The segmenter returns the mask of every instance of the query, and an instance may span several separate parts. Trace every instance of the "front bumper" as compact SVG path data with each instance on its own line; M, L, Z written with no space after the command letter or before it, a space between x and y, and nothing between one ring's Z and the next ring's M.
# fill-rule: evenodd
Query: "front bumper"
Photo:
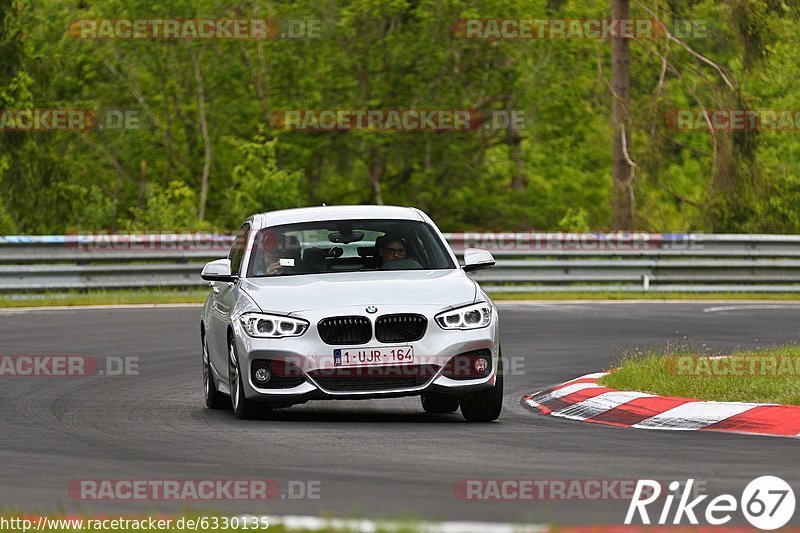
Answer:
M462 395L494 386L499 362L499 324L495 308L492 321L487 327L473 330L442 330L432 318L444 309L440 306L381 306L379 312L371 315L365 312L364 307L342 307L296 313L291 316L308 320L311 326L302 336L276 339L261 339L248 336L235 320L234 325L237 352L242 371L249 378L243 381L245 398L283 404L299 403L314 399L363 399L411 396L429 392L441 394ZM410 342L382 343L373 338L365 344L350 346L331 345L323 342L317 329L317 323L324 318L334 316L366 316L373 324L379 316L399 313L415 313L424 315L428 321L426 332L420 340ZM412 346L415 357L415 365L422 368L392 366L381 382L381 370L368 367L349 367L345 370L334 365L334 350L338 348L370 348L371 347ZM491 371L487 376L474 379L461 378L453 379L443 374L447 363L455 356L479 351L487 354L491 361ZM265 361L277 362L287 368L291 365L295 379L286 381L287 387L259 387L254 383L252 369ZM343 372L351 376L352 388L346 385L333 388L327 376L336 376ZM395 378L408 373L417 373L414 380ZM370 382L358 381L361 374L374 380Z

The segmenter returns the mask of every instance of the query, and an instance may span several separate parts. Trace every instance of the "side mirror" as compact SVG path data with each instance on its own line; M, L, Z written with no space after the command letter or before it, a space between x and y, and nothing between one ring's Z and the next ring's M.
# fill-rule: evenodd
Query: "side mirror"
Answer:
M231 265L229 259L225 258L209 262L204 267L201 274L202 279L207 281L234 282L238 277L231 275Z
M474 248L467 248L464 253L465 264L463 268L464 271L472 271L491 267L495 265L495 260L490 252L486 250Z

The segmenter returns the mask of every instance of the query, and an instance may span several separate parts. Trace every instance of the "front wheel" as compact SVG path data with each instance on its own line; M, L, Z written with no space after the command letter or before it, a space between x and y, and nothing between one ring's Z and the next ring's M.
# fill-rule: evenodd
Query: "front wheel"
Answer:
M494 387L477 392L466 400L461 400L460 404L462 416L469 422L488 422L496 420L500 415L502 409L503 399L503 380L502 357L500 355L498 365L496 381Z
M239 419L255 419L265 417L271 410L267 404L253 401L246 398L244 394L244 388L242 382L243 378L233 338L229 339L229 380L231 392L231 401L234 412Z
M230 399L218 390L213 378L207 344L204 334L201 338L203 354L203 370L204 392L206 406L211 409L218 409L229 408L231 404Z

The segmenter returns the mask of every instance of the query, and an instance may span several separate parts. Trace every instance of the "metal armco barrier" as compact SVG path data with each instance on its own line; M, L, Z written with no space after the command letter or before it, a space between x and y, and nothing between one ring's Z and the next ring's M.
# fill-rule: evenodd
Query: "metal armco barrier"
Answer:
M483 248L492 252L498 261L495 267L470 274L489 292L595 291L782 292L800 292L800 235L739 235L612 233L454 233L445 235L458 255L467 247ZM0 236L0 291L10 292L132 288L188 288L208 285L198 276L205 262L226 256L233 237L225 234L197 233L171 234L102 234L55 236Z

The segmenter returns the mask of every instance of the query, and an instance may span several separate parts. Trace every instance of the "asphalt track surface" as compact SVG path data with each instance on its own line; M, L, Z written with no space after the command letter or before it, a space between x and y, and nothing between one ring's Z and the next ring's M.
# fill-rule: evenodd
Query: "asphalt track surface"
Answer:
M466 479L612 480L617 479L699 480L711 496L730 493L738 498L748 481L763 475L781 475L800 497L800 444L797 440L703 432L665 432L605 427L542 416L519 405L523 394L606 367L626 350L679 343L714 349L747 348L800 341L800 305L775 303L770 305L679 303L502 304L500 308L503 355L516 361L516 368L506 379L505 409L498 423L469 425L458 415L423 414L417 398L364 401L312 402L277 412L272 420L238 421L231 412L205 410L202 394L199 337L199 307L182 308L0 312L0 355L66 354L139 357L139 374L124 377L0 377L0 507L40 512L171 513L187 510L245 513L514 522L622 523L628 501L465 501L454 497L454 482ZM318 481L321 499L276 499L268 502L80 501L67 496L68 482L83 479L274 479L286 498L290 481Z

